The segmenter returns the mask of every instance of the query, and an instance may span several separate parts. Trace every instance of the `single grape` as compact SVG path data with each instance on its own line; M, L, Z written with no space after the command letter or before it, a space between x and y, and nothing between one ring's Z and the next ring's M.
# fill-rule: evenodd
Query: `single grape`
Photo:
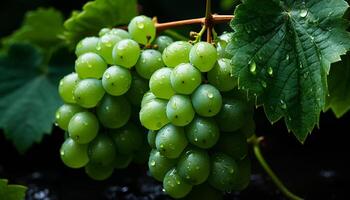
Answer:
M229 133L221 134L221 136L216 146L216 150L224 153L228 155L237 161L244 159L248 154L248 147L247 140L244 134L242 134L239 132L232 132L234 133Z
M168 123L169 123L169 120L166 115L166 110L167 102L163 100L159 99L153 99L143 106L139 114L140 121L143 126L150 130L158 130Z
M159 98L166 99L168 99L175 94L175 92L171 86L170 77L172 70L169 68L162 68L154 72L150 79L149 84L150 90L153 94Z
M71 168L80 168L84 166L89 162L88 151L88 145L86 144L79 144L75 142L72 138L67 138L62 145L60 149L60 155L62 160L65 165Z
M111 29L109 28L103 28L99 31L98 35L101 37L106 34L110 33Z
M190 123L194 117L195 116L195 112L192 106L191 100L188 96L182 95L175 95L170 98L170 99L167 105L166 111L167 117L173 125L180 126L184 126Z
M123 154L131 154L135 152L142 146L143 138L144 133L143 133L141 129L132 123L129 123L122 127L123 128L111 130L111 135L116 145L117 151L118 153Z
M224 98L223 101L222 107L220 111L216 117L220 130L226 132L231 132L236 131L242 127L248 120L251 115L250 109L249 109L247 104L244 102L240 100L232 98Z
M126 95L131 104L135 106L140 107L144 94L148 91L149 91L149 88L147 80L144 79L137 75L137 73L132 73L132 80L131 85Z
M170 44L174 42L172 38L168 36L162 35L160 36L159 36L155 39L154 44L157 45L158 51L163 52L166 47L170 45Z
M154 149L153 149L150 154L148 164L149 170L152 176L153 177L157 180L159 181L163 181L164 178L166 173L172 168L175 166L176 162L176 160L174 159L170 159L162 155L158 150Z
M106 180L108 178L113 174L114 169L112 165L107 165L107 166L95 164L96 163L89 163L89 164L85 166L85 171L88 176L92 179L98 181Z
M192 188L192 186L184 181L179 175L176 169L174 168L170 170L169 170L165 176L163 182L163 186L164 190L167 194L173 198L177 198L176 199L185 197L191 190Z
M241 191L245 189L249 184L251 176L251 162L248 156L242 160L237 162L238 168L238 174L236 180L232 185L232 190L237 191Z
M86 112L80 112L74 115L71 119L69 123L68 128L69 136L76 142L80 144L86 144L90 142L97 136L99 128L99 124L97 119L93 113L85 111Z
M185 126L185 131L187 135L187 137L190 143L196 146L204 149L208 149L212 147L216 144L219 139L220 135L220 132L217 124L214 119L209 118L197 117L186 127Z
M210 171L210 160L209 156L205 150L190 148L183 153L180 158L177 165L177 169L179 176L187 182L193 185L197 185L202 183L206 181L209 175Z
M163 155L169 158L178 158L181 154L187 145L188 143L186 136L182 127L178 127L170 124L168 124L158 131L156 138L156 147L161 153Z
M64 104L59 108L57 110L55 116L57 125L62 129L66 131L68 130L68 126L69 122L71 119L76 113L84 111L85 110L76 105L68 104Z
M129 39L123 39L114 46L112 54L113 55L114 63L117 65L119 65L126 68L130 68L134 66L137 62L140 55L140 48L138 44L133 40Z
M96 111L98 118L103 125L108 128L119 128L123 126L127 123L130 118L131 114L131 107L129 103L125 97L123 96L115 96L105 95L105 96L97 107Z
M211 172L208 178L210 185L219 190L225 192L230 192L233 188L233 186L237 180L238 174L238 166L235 160L233 159L229 156L225 154L219 153L216 154L211 157Z
M131 162L133 158L132 154L126 155L121 154L117 154L114 160L114 167L117 169L124 169L128 167Z
M96 48L99 41L99 38L97 37L87 37L83 39L77 44L75 51L76 56L78 57L83 54L91 52L96 53L97 53L97 49Z
M72 73L67 75L60 80L58 91L59 91L59 94L62 100L67 103L76 103L75 99L73 94L76 86L80 80L77 74L76 73Z
M149 91L145 93L142 99L141 103L141 107L142 107L146 104L155 99L157 99L157 97L150 91Z
M122 39L131 39L131 35L126 31L122 29L116 28L114 28L108 33L111 34L115 35L121 38Z
M122 67L116 66L111 66L105 71L103 75L102 82L103 87L109 95L119 96L127 92L131 86L132 78L131 74L129 70Z
M211 70L214 66L217 59L217 53L215 48L212 44L205 42L198 42L198 43L194 45L191 49L189 56L189 58L190 62L202 72L207 72Z
M103 97L105 93L105 91L103 88L102 83L100 80L94 79L84 79L80 81L79 81L74 91L74 97L77 104L85 108L91 108L96 106Z
M99 53L99 55L101 55L108 64L114 64L112 53L114 46L122 40L123 39L118 36L113 34L106 34L101 37L99 42L97 46L97 49Z
M154 23L151 18L141 15L142 16L137 16L133 18L130 22L128 26L128 30L132 38L139 43L144 45L149 44L154 40L156 33L156 29Z
M162 55L159 51L151 49L147 49L143 51L142 51L139 59L135 66L137 73L142 77L146 79L150 79L150 78L155 71L165 66L162 60Z
M105 165L103 166L112 165L116 156L116 146L111 138L106 134L102 134L100 133L89 145L89 154L90 162L100 165Z
M206 182L204 183L193 187L192 190L183 200L223 200L223 193L215 189Z
M105 62L102 57L95 53L86 53L79 56L75 63L75 70L80 78L84 79L87 78L93 78L100 79L107 68L107 64Z
M216 115L220 111L222 104L222 98L220 92L213 86L209 84L203 84L198 87L192 95L192 103L194 108L197 113L198 114L205 117L210 117Z
M171 67L173 68L182 63L189 63L189 54L191 50L192 46L190 43L183 41L176 41L165 48L162 55L163 61L164 62L166 66Z
M183 94L192 94L195 89L200 85L202 79L201 74L201 72L190 64L188 63L182 63L175 67L172 71L170 76L171 84L172 88L178 93Z
M147 141L150 147L152 148L156 148L155 140L156 140L157 131L149 130L147 136Z
M217 48L216 48L217 50L218 58L226 58L231 59L232 57L226 50L227 45L231 39L233 34L234 33L224 33L218 37L218 40L216 44Z
M223 92L231 90L235 88L237 84L237 80L233 75L233 67L231 64L229 59L222 58L224 59L219 59L213 68L209 71L207 75L209 83L211 84Z

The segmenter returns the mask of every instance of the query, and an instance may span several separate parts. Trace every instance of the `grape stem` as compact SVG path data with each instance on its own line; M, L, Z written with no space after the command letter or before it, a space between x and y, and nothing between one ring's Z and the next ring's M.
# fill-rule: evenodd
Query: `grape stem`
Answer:
M268 164L263 156L261 151L260 144L263 139L263 137L258 137L255 135L254 135L247 141L253 145L253 150L256 158L262 167L265 171L270 177L274 183L284 196L285 195L288 199L293 200L302 200L304 199L294 194L290 191L288 189L283 183L272 170L270 166Z

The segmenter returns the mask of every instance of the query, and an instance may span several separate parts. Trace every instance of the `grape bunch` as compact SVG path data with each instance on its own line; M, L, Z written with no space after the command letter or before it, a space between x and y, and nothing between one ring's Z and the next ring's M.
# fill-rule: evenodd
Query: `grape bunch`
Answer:
M59 127L67 132L67 137L60 149L61 158L65 165L72 168L84 168L87 175L96 180L103 180L109 177L115 169L126 168L132 160L137 163L147 163L150 149L147 143L146 130L141 126L138 116L139 109L143 95L149 90L147 79L158 69L164 66L160 51L144 48L153 41L157 45L159 50L164 49L167 44L174 41L166 36L161 36L155 39L156 30L154 24L150 18L143 16L137 16L131 20L128 26L128 32L124 30L115 28L104 28L100 30L99 37L86 37L77 44L75 52L77 57L75 64L75 72L69 74L62 78L58 88L60 96L65 103L56 111L56 122Z
M148 129L148 142L152 149L149 158L148 164L151 175L157 180L163 182L163 188L166 193L174 198L201 199L221 199L224 192L239 191L243 189L248 185L250 178L250 161L248 157L247 139L254 133L255 129L252 104L246 100L246 95L241 93L237 88L237 81L232 74L233 69L225 49L230 34L222 34L215 45L205 42L198 42L193 45L184 41L176 41L167 46L163 51L162 56L163 61L166 66L155 71L151 76L149 82L150 91L145 94L142 100L139 116L142 125Z

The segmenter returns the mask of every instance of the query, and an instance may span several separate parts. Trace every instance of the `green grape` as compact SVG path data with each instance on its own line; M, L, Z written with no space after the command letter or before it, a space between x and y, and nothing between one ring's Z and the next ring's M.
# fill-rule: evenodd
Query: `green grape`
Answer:
M131 39L131 35L126 31L122 29L116 28L114 28L108 33L111 34L118 36L122 39Z
M251 175L251 162L248 156L242 160L237 162L238 168L238 174L236 180L231 186L233 191L241 191L245 189L249 184Z
M92 179L98 181L106 180L108 178L113 174L114 169L112 165L107 165L107 166L95 164L96 163L89 163L89 164L85 166L85 171L88 176Z
M198 42L198 43L194 45L191 49L189 56L189 58L190 62L202 72L207 72L211 70L214 66L217 59L217 52L215 48L212 44L205 42Z
M76 56L78 57L83 54L91 52L96 53L97 53L97 49L96 48L99 41L99 38L97 37L87 37L83 39L77 44L75 51Z
M129 123L119 129L112 130L111 135L116 145L117 151L118 153L123 154L131 154L135 152L142 146L143 138L144 133L140 130L141 129L132 123Z
M128 167L131 162L133 158L133 157L130 153L129 155L117 154L114 160L114 167L117 169L124 169Z
M249 138L253 136L255 132L256 127L253 117L249 117L249 118L243 126L239 131L247 137L245 138Z
M135 106L140 107L144 94L148 91L149 91L149 88L147 80L144 79L137 75L137 73L132 73L132 80L131 85L126 95L131 104Z
M170 98L170 99L167 105L166 112L168 118L173 125L180 126L184 126L190 123L194 117L195 116L195 112L192 106L191 100L188 96L182 95L175 95Z
M109 28L103 28L99 31L98 35L101 37L106 34L110 33L111 29Z
M192 190L183 200L223 200L223 193L217 190L212 187L206 182L205 183L193 187Z
M146 164L148 161L148 160L150 153L151 149L145 140L144 141L142 144L141 148L140 148L134 153L133 162L137 164L142 165Z
M127 92L131 86L132 78L131 74L129 70L122 67L116 66L111 66L105 71L103 75L102 82L103 87L109 95L119 96Z
M175 67L172 71L170 76L171 84L172 88L178 93L185 94L192 94L195 89L200 85L202 79L201 74L201 72L190 64L188 63L182 63Z
M165 66L162 60L162 55L159 51L151 49L147 49L143 51L142 51L139 59L135 66L137 73L142 77L146 79L150 79L150 78L155 71Z
M138 44L133 40L129 39L123 39L114 46L112 54L113 55L114 63L117 65L119 65L126 68L132 68L137 62L140 55L140 48Z
M212 70L209 71L207 75L209 83L211 84L223 92L231 90L235 88L237 84L237 80L233 75L233 67L231 64L229 59L221 58L223 59L219 59L215 65Z
M170 44L174 42L172 38L168 36L162 35L160 36L159 36L155 39L154 44L156 44L158 49L158 51L163 52L166 47L170 45Z
M192 188L192 186L184 181L179 175L176 169L174 168L170 170L166 173L166 174L163 181L163 187L165 192L171 197L176 199L185 197L191 190Z
M105 165L103 166L112 165L116 156L116 146L113 141L113 139L108 136L108 135L100 133L89 145L89 154L90 162L100 165Z
M195 110L197 114L201 115L199 116L209 117L213 116L219 113L220 110L222 105L222 98L220 92L213 86L209 84L203 84L198 87L192 95L192 103Z
M176 162L176 160L174 159L170 159L162 155L158 150L154 149L153 149L150 154L148 164L149 170L152 176L153 177L157 180L159 181L163 181L164 178L166 173L172 168L175 166Z
M218 37L218 40L216 44L217 46L217 53L219 58L226 58L230 59L233 57L226 51L226 47L230 40L231 40L233 33L224 33Z
M219 139L220 135L220 132L218 126L214 120L210 118L208 118L196 117L186 128L185 126L185 131L187 135L187 137L190 143L196 146L204 149L208 149L212 147L216 144Z
M132 38L133 39L139 43L144 45L149 44L154 40L156 33L156 29L154 23L151 18L141 15L142 16L137 16L133 18L130 22L128 26L128 30Z
M69 135L74 141L80 144L86 144L90 142L97 136L99 128L99 124L97 119L94 114L86 111L84 112L80 112L74 115L71 119L68 125L68 129Z
M88 145L86 144L79 144L75 142L72 138L67 138L62 145L60 149L60 153L61 159L65 165L71 168L80 168L84 166L89 162L88 151Z
M158 130L168 123L169 123L169 121L166 115L166 110L167 102L163 100L159 99L153 99L143 106L139 114L140 121L142 125L146 128L150 130Z
M107 64L105 62L102 57L95 53L86 53L79 56L75 63L75 70L80 78L84 79L87 78L93 78L100 79L107 68Z
M229 156L225 154L221 153L216 153L218 154L213 155L211 159L211 172L208 178L210 185L219 190L225 192L230 192L233 188L233 186L237 180L238 174L238 166L235 160L233 159Z
M156 138L156 147L161 153L163 155L169 158L178 158L181 154L187 145L188 143L186 136L182 127L178 127L170 124L168 124L158 131Z
M187 150L181 155L177 165L177 169L179 176L187 182L193 185L197 185L202 183L206 181L209 175L210 171L210 160L209 156L206 151L200 149L196 149L192 148Z
M154 72L150 79L149 84L150 90L153 94L159 98L166 99L168 99L175 94L175 92L172 88L170 80L170 76L172 71L172 69L168 68L162 68Z
M104 126L108 128L119 128L123 126L129 121L131 114L131 107L129 103L125 97L123 96L115 96L105 95L105 96L97 107L96 111L98 118L103 125Z
M97 47L96 47L99 53L104 59L108 64L114 64L112 53L114 46L119 43L122 40L119 36L111 34L106 34L101 37Z
M238 132L235 132L231 133L221 134L221 136L218 142L217 143L216 148L217 150L226 154L238 161L243 159L244 158L248 155L248 147L247 140L244 134L242 134Z
M76 103L73 93L76 86L80 80L77 74L76 73L72 73L67 75L60 80L58 91L59 91L59 94L62 100L67 103Z
M152 148L156 148L155 140L156 140L157 131L149 130L147 136L147 141L150 147Z
M141 107L142 107L146 104L155 99L157 99L157 97L150 91L149 91L145 93L142 99L141 103Z
M84 79L80 81L79 81L74 91L74 97L77 104L85 108L92 108L96 106L103 97L105 93L105 91L103 88L102 83L100 80L94 79Z
M58 108L55 115L57 125L62 129L66 131L68 130L68 126L69 122L74 115L79 112L82 112L84 109L76 105L69 104L65 104Z
M191 50L192 46L190 43L183 41L176 41L165 48L162 55L163 61L164 62L166 66L171 67L173 68L182 63L189 63L189 54Z
M216 117L220 130L226 132L231 132L236 131L242 127L248 120L251 115L251 113L246 103L240 100L231 98L224 98L223 101L222 107L220 111Z

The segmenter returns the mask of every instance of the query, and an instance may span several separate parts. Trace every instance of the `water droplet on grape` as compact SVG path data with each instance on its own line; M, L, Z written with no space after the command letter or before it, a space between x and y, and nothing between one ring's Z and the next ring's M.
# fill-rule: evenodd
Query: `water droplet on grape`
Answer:
M155 160L154 162L153 160L151 163L151 166L155 166L156 164Z
M300 18L301 16L303 18L307 16L308 12L306 9L302 9L300 12L299 16L300 14Z
M281 107L282 109L286 109L287 107L286 103L281 99L280 101Z
M273 71L272 67L268 67L267 71L270 76L273 76Z
M211 93L208 93L207 97L208 95L208 99L209 97L210 99L214 97L215 96Z
M249 69L251 73L255 75L256 73L256 63L254 61L251 61L250 63L249 61L250 67Z
M60 117L61 117L59 113L56 113L56 119L60 119Z
M144 26L143 22L137 22L137 26L139 29L143 29L144 27Z

